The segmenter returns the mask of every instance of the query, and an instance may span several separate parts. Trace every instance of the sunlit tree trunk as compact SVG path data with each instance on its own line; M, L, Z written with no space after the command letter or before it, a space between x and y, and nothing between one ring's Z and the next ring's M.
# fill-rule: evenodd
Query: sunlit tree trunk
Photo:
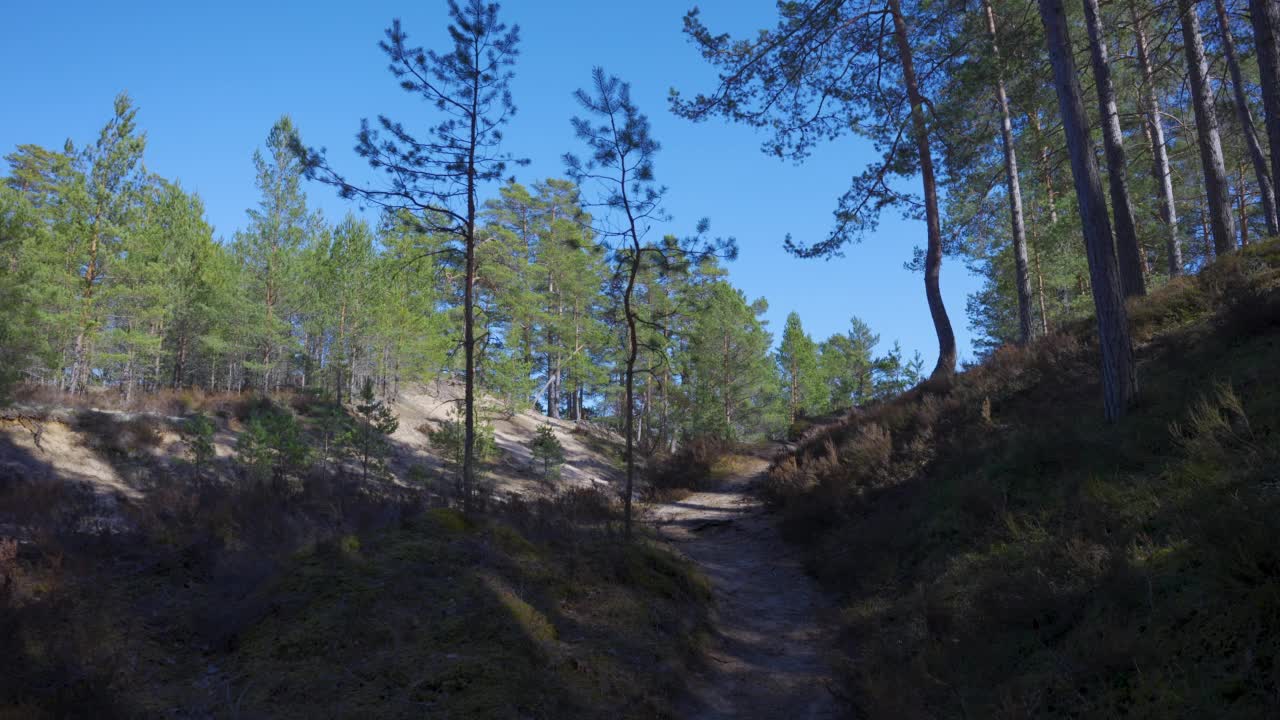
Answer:
M1075 186L1085 243L1098 326L1105 417L1113 422L1124 415L1132 401L1137 389L1136 374L1127 322L1127 312L1119 276L1108 214L1094 154L1071 47L1065 10L1061 0L1038 0L1045 33Z
M1196 5L1190 0L1179 0L1182 30L1202 165L1204 175L1210 226L1212 233L1214 250L1217 255L1224 255L1235 248L1236 236L1224 158L1219 132L1219 128L1208 76L1208 66L1202 39Z
M1280 182L1280 40L1277 36L1280 31L1280 4L1274 0L1249 0L1250 13L1255 35L1255 44L1260 71L1259 76L1265 116L1265 125L1270 147L1271 175L1274 181Z
M1225 0L1214 0L1222 36L1222 48L1232 83L1233 97L1237 118L1240 124L1260 194L1268 233L1274 235L1280 233L1280 222L1277 218L1277 212L1272 180L1267 167L1267 160L1256 131L1246 95L1242 74L1226 7ZM1246 230L1242 224L1241 233L1242 244L1246 243L1245 236ZM1240 195L1244 196L1242 182Z
M1136 44L1137 58L1143 81L1141 101L1152 152L1154 177L1160 190L1159 198L1161 218L1164 224L1168 274L1172 277L1181 275L1183 266L1182 252L1172 175L1160 106L1157 94L1146 34L1137 11L1136 0L1131 0L1130 7Z
M927 245L924 258L924 269L926 296L939 344L939 356L931 377L948 378L954 374L957 360L956 339L940 292L940 270L942 262L942 244L937 185L928 127L925 114L925 100L920 90L914 67L913 54L905 20L899 0L888 0L887 6L892 17L895 38L901 64L906 93L910 108L923 188L927 233Z
M1033 339L1032 295L1029 272L1026 234L1017 160L1010 109L1005 86L1004 73L997 40L997 29L994 12L990 0L984 0L984 8L995 61L997 65L996 94L1001 113L1001 137L1004 156L1006 186L1009 202L1015 261L1015 278L1019 315L1020 343L1025 344Z
M1090 44L1090 53L1098 99L1108 170L1107 174L1112 207L1116 253L1121 276L1122 289L1126 297L1145 295L1142 255L1139 247L1126 175L1127 161L1112 80L1106 43L1103 37L1097 0L1083 0L1086 22Z

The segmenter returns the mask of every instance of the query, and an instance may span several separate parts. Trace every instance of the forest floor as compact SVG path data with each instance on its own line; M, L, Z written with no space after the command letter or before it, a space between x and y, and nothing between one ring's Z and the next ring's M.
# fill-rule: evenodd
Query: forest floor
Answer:
M710 581L716 608L705 670L690 680L691 703L681 716L691 718L774 718L823 719L843 716L831 690L829 670L823 650L830 635L825 617L832 605L804 571L801 554L779 536L775 520L754 493L752 485L764 475L769 462L757 457L746 457L717 488L651 508L649 519L660 535L698 565Z

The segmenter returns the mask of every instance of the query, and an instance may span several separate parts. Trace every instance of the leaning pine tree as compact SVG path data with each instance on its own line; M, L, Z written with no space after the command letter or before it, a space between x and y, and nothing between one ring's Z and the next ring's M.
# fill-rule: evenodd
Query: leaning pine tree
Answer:
M478 196L480 185L503 178L508 163L526 163L501 151L502 129L515 111L510 89L520 30L498 20L499 4L470 0L461 3L449 0L451 48L443 53L407 45L408 37L396 19L380 46L390 59L390 70L403 90L423 99L437 111L438 119L420 135L386 116L379 116L376 128L363 119L354 150L383 176L381 184L359 184L338 173L327 161L324 150L306 149L297 141L294 147L305 157L309 177L337 186L342 197L357 198L411 220L422 235L446 239L445 246L434 246L412 256L420 260L428 255L446 253L461 261L464 329L464 431L460 486L466 507L470 507L474 490L476 409L475 392L477 339L475 329L476 253L480 207Z
M853 179L851 188L841 197L834 213L837 224L827 239L807 246L786 241L787 249L798 256L831 258L875 228L882 208L896 205L925 220L927 241L922 260L926 297L940 348L933 377L946 378L954 374L957 357L955 337L939 286L943 250L930 95L952 57L931 51L942 46L951 9L944 4L897 0L799 0L778 3L780 16L777 27L743 41L709 31L696 9L685 16L685 31L706 60L718 68L720 83L712 92L687 99L674 92L671 101L674 113L696 121L717 115L774 133L764 146L767 153L799 160L807 157L815 145L850 131L871 138L883 155ZM919 175L922 193L920 198L904 195L893 183L894 177L911 178Z

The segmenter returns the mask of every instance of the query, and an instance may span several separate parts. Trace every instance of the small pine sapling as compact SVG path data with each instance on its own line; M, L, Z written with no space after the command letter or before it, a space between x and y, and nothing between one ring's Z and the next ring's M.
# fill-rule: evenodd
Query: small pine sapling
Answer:
M215 430L213 422L203 413L198 413L186 419L181 428L181 436L186 448L188 458L196 470L197 474L202 475L215 456L215 449L213 441Z
M280 483L291 474L296 474L304 470L310 462L308 446L299 425L291 412L278 408L271 408L253 415L237 442L237 453L240 460L246 467L251 477L260 480L270 479Z
M398 428L399 421L389 408L374 396L372 380L366 379L356 404L356 421L346 435L345 443L360 462L362 481L367 481L371 470L380 475L385 474L385 458L389 449L386 438Z
M530 441L528 446L535 461L541 464L543 481L559 478L560 467L565 461L564 447L555 434L552 426L548 424L542 424L537 430L535 435Z
M458 472L458 491L464 494L468 492L469 484L465 482L463 474L465 455L465 412L460 408L456 408L453 414L453 418L442 421L436 429L427 432L429 441ZM475 427L473 460L481 465L496 456L497 449L493 426L485 421Z

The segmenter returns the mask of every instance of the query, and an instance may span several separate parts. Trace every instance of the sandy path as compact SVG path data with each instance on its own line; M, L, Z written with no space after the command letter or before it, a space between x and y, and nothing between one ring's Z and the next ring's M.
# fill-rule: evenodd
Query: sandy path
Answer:
M778 534L774 521L748 487L766 469L766 461L756 460L747 471L729 480L718 490L695 494L681 501L653 507L649 520L688 557L699 564L712 583L716 601L715 638L710 648L706 672L692 680L694 702L684 716L691 718L787 718L797 720L836 718L845 716L828 689L829 671L822 655L826 630L819 619L828 603L803 570L799 556Z

